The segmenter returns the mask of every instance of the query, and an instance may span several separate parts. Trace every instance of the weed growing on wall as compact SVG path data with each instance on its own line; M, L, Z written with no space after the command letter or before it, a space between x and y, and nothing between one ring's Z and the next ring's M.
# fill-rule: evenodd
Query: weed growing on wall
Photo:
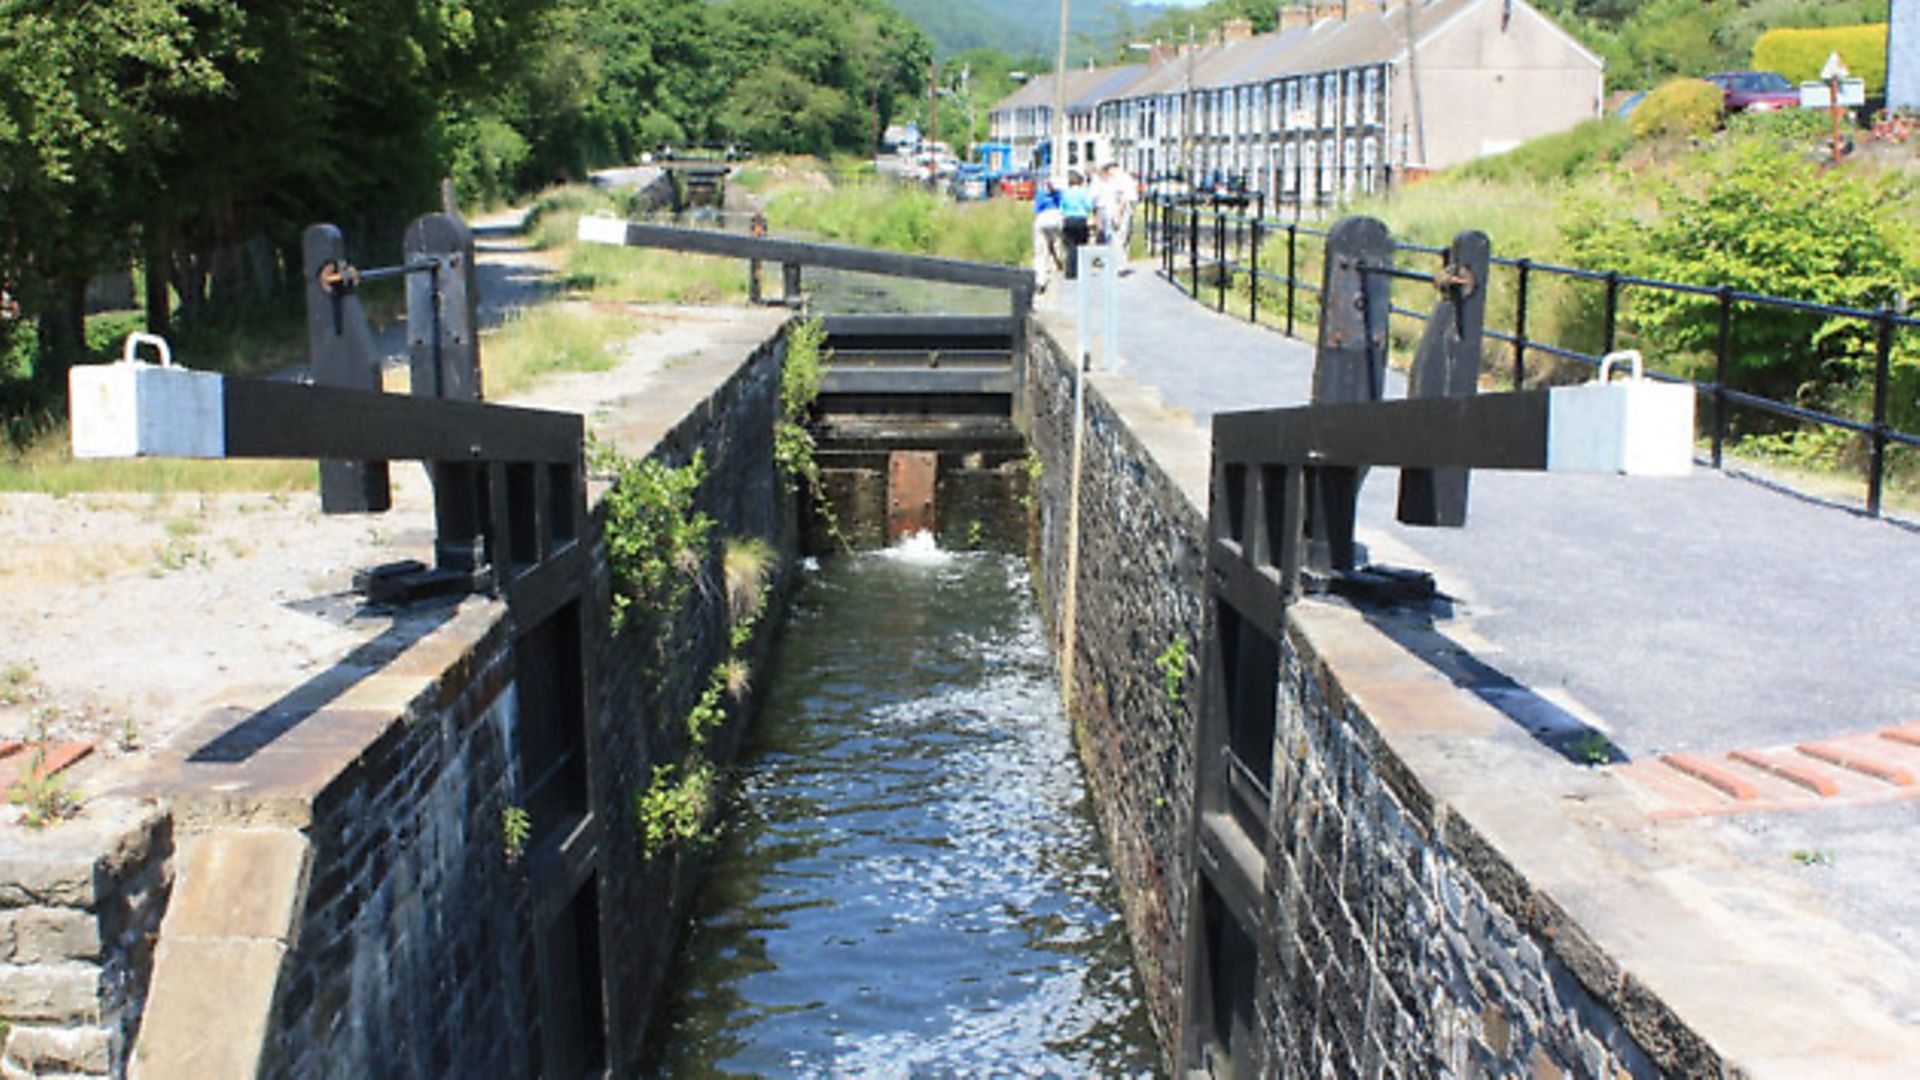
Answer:
M774 455L777 466L788 476L790 485L805 485L814 508L831 536L845 549L851 550L823 488L814 438L804 424L824 382L824 366L828 354L823 348L826 336L823 323L816 318L790 324L787 333L787 346L780 384L780 414L775 423Z
M1170 703L1177 705L1181 703L1185 683L1191 668L1190 642L1183 636L1175 636L1155 659L1154 664L1161 674L1163 689Z
M1021 497L1023 509L1031 513L1039 506L1039 493L1045 473L1044 463L1036 449L1030 444L1027 449L1023 464L1027 482L1025 491Z
M722 577L732 628L732 648L740 649L765 606L765 589L771 577L777 556L771 544L759 537L729 538L724 546L722 558Z
M713 764L698 759L684 767L672 765L655 766L647 787L635 796L634 811L641 838L644 858L651 860L671 847L702 839L702 827L710 808L716 776Z
M742 653L750 643L766 607L767 591L778 557L771 544L759 537L734 537L725 542L720 562L726 604L728 655L711 669L703 689L684 720L690 750L683 764L656 767L646 788L634 796L634 808L643 843L643 857L650 860L669 847L698 839L715 794L716 768L706 755L709 737L728 719L731 704L745 700L751 677L750 665Z
M524 855L526 843L531 834L531 820L529 812L521 807L511 805L503 808L501 821L503 853L508 866L516 864Z
M659 619L679 610L706 561L712 518L694 508L694 499L707 473L703 452L684 465L673 467L653 458L631 460L597 444L589 449L596 470L615 474L615 486L606 498L608 563L614 584L610 625L616 634L623 632L639 612Z

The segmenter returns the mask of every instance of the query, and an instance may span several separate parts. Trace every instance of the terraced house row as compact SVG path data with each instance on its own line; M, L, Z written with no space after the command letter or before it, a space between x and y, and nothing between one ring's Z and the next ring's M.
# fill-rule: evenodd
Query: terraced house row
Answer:
M1071 162L1112 156L1141 177L1185 176L1262 192L1279 203L1323 204L1517 145L1599 115L1604 94L1602 61L1544 14L1521 0L1325 0L1282 9L1276 32L1255 35L1246 21L1230 23L1212 41L1132 46L1148 55L1145 63L1074 70L1064 76ZM997 104L989 114L994 140L1013 144L1015 165L1032 167L1038 145L1049 138L1055 100L1054 77L1042 75Z

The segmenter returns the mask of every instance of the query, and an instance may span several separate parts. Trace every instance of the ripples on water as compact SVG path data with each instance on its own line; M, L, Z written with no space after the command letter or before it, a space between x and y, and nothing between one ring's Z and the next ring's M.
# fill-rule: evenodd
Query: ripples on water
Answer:
M748 763L662 1021L660 1075L869 1076L1136 1076L1152 1074L1158 1058L1132 973L1123 929L1023 568L1005 555L943 553L925 544L836 560L808 576L786 628Z

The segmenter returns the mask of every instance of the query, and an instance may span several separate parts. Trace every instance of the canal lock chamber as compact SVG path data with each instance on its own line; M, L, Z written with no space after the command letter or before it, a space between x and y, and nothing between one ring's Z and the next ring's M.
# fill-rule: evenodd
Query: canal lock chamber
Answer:
M1017 424L1013 328L1002 318L827 316L828 368L811 419L821 498L798 495L807 570L795 588L724 813L689 933L652 1026L647 1068L658 1075L1012 1074L1145 1076L1163 1063L1134 966L1117 886L1110 872L1028 568L1041 515L1031 496L1039 471Z

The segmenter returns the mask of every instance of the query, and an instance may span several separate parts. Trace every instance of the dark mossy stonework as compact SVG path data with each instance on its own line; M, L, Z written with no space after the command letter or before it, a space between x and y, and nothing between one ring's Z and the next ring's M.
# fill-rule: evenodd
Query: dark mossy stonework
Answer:
M1102 396L1088 393L1081 504L1077 650L1070 712L1115 877L1122 889L1126 919L1153 1020L1163 1048L1176 1044L1188 895L1195 671L1176 700L1154 662L1178 639L1197 649L1200 638L1204 520ZM1071 374L1065 355L1047 334L1037 333L1029 341L1030 440L1041 463L1033 500L1035 580L1056 651L1062 646L1060 624L1065 585L1073 404Z
M610 591L599 502L593 513L594 573L584 619L567 610L536 632L514 627L504 607L482 604L463 654L447 657L437 697L369 747L357 766L331 784L315 805L312 883L274 1013L263 1076L532 1076L604 1066L623 1076L632 1070L706 860L699 843L644 857L632 806L657 765L680 763L687 749L687 715L729 648L724 591L717 583L721 538L762 537L779 555L767 612L745 654L756 664L767 655L797 541L792 505L775 478L771 444L781 345L765 345L652 447L622 447L678 464L701 452L710 472L697 504L716 521L704 581L658 629L610 636L606 620ZM738 704L707 744L707 754L723 763L735 753L750 709ZM532 833L517 859L504 852L502 817L510 807L528 812ZM585 666L587 684L570 688L563 674Z
M1089 379L1086 407L1075 656L1058 658L1074 686L1070 712L1167 1069L1205 1068L1200 1047L1233 1040L1236 1068L1276 1076L1653 1076L1668 1071L1718 1074L1718 1059L1655 994L1621 992L1631 982L1503 851L1433 793L1429 760L1404 756L1355 689L1390 665L1424 666L1337 604L1297 605L1278 634L1271 800L1252 860L1263 883L1251 901L1258 926L1238 926L1198 872L1194 824L1195 730L1204 619L1204 514L1134 429L1137 399L1103 393L1126 380ZM1064 640L1073 394L1071 365L1048 333L1034 333L1026 359L1029 435L1042 464L1035 493L1035 581L1056 650ZM1206 993L1221 1009L1189 1019L1190 923L1215 956L1247 959L1245 966L1221 961ZM1170 693L1169 645L1184 640L1195 663L1185 682ZM1463 692L1438 679L1438 716L1453 721ZM1182 432L1182 453L1205 452L1202 436Z

